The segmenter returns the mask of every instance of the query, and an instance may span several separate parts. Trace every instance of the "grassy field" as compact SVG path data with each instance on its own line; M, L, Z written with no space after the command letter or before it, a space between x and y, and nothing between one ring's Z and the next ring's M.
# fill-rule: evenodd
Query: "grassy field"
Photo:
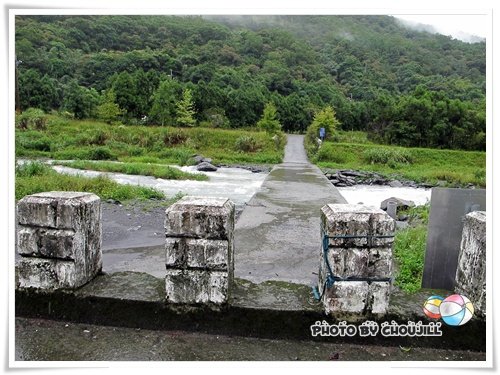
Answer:
M123 173L124 174L152 176L158 178L176 180L191 180L204 181L208 180L208 176L203 174L199 174L184 172L176 168L164 165L140 163L125 163L106 161L99 161L77 160L79 161L63 162L56 162L55 164L78 169L99 171Z
M58 173L48 166L39 162L30 162L16 167L16 188L15 190L16 200L20 199L26 195L47 191L71 191L90 192L96 194L103 200L110 199L121 201L125 201L131 199L166 199L165 195L161 192L152 188L146 187L121 184L115 182L106 177L89 178L80 176L72 176Z
M478 187L486 187L486 152L481 152L416 148L406 148L374 144L370 144L367 139L367 143L343 143L325 142L315 155L309 155L313 162L324 168L352 169L378 172L384 175L437 185L441 180L443 185L454 187L463 186L470 183ZM361 138L357 134L356 139Z
M284 152L284 140L276 142L264 132L199 128L179 128L152 126L136 126L110 125L95 121L80 121L51 116L46 130L16 130L16 157L44 157L62 160L114 160L139 163L177 164L182 165L191 164L191 155L198 154L212 158L215 163L240 164L275 164L281 162Z

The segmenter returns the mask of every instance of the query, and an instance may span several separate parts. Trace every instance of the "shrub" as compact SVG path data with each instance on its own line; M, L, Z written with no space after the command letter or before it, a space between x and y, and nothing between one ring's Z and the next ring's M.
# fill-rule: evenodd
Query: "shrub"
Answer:
M368 162L372 164L384 164L389 166L393 168L398 166L398 164L410 164L414 161L411 153L409 150L401 149L392 149L380 147L367 149L363 154L363 158Z
M165 131L163 135L163 141L164 145L169 147L178 145L182 144L187 141L188 137L186 133L180 130L174 130L170 131Z
M16 165L16 177L30 177L42 175L49 173L51 169L49 166L43 163L34 161Z
M311 124L307 129L305 139L305 147L310 157L314 155L318 150L320 145L319 141L319 132L320 128L324 128L326 133L326 139L329 140L333 137L334 132L340 123L336 116L335 110L331 106L327 106L322 110L316 113L313 120Z
M93 160L116 160L116 156L106 147L98 147L90 150L88 155L89 155L88 159Z
M35 108L29 108L16 117L16 124L19 129L27 129L31 127L37 130L45 130L47 126L47 116L43 110Z
M253 136L241 136L235 140L235 148L237 151L246 152L255 152L260 149L260 146L257 141Z
M46 137L41 137L43 138L33 139L25 139L20 145L26 149L27 149L50 152L51 148L51 141L50 139Z

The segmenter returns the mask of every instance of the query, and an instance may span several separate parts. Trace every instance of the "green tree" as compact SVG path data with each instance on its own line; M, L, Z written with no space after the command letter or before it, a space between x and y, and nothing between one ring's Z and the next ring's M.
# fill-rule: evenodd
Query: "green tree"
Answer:
M75 118L80 119L92 117L95 115L95 111L99 101L99 95L95 89L88 89L78 85L77 80L72 80L65 88L64 92L63 109L74 114Z
M179 125L184 126L191 126L191 127L196 125L196 121L194 117L196 113L194 109L194 103L192 98L192 94L190 89L184 89L181 100L177 102L176 120Z
M322 110L316 113L311 124L308 128L306 134L306 149L310 152L315 152L318 148L318 144L319 132L320 128L324 128L326 133L326 139L331 138L334 131L340 124L339 120L337 118L334 110L332 106L327 106Z
M160 83L158 88L153 95L153 102L150 114L153 120L161 124L162 126L169 123L173 123L175 115L177 92L179 88L179 84L172 79L168 78Z
M104 93L102 102L97 108L97 112L98 118L110 124L122 113L122 111L119 106L116 102L116 96L113 90L111 89Z
M132 118L137 117L137 111L140 104L138 101L135 82L131 74L127 72L121 72L115 79L113 83L112 88L115 93L116 97L116 101L119 106L123 111L123 113L128 119Z
M275 106L271 101L265 105L262 117L257 123L257 127L265 131L269 134L274 134L278 133L281 129L281 125L279 121L278 121L276 117L277 115L277 111Z
M336 116L335 110L330 106L326 106L324 109L316 113L313 119L313 121L310 127L314 129L317 136L319 136L319 129L324 128L326 132L326 138L331 137L336 128L340 125L340 123Z

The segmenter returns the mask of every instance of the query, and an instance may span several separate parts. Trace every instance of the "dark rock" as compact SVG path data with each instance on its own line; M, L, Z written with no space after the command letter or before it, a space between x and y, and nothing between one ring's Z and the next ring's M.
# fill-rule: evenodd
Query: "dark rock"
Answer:
M341 173L346 176L357 177L365 177L366 175L366 173L360 171L346 170L342 170Z
M196 166L197 165L203 163L203 162L212 163L212 159L210 158L206 158L200 155L194 155L192 158Z
M402 198L391 197L381 202L380 208L383 210L387 210L387 203L390 201L395 201L397 205L397 210L404 209L415 206L415 203L413 201L401 199Z
M211 164L205 161L197 165L196 169L199 171L211 172L216 171L217 171L218 168Z
M385 185L389 182L388 181L387 179L380 178L376 178L372 180L371 184L374 185Z
M396 180L392 180L394 181L390 181L389 184L390 187L402 187L403 185L400 181Z
M194 155L192 158L193 162L194 160L195 165L196 165L200 164L203 160L203 156L199 155Z

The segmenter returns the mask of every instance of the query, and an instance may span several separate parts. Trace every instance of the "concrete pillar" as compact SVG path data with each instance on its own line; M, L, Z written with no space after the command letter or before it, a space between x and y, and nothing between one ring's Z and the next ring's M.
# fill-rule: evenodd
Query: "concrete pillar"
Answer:
M166 232L165 258L166 262L166 277L165 281L166 297L169 302L190 304L207 303L223 304L227 302L230 294L230 288L233 281L234 267L233 255L234 251L233 239L235 206L228 198L194 197L184 197L166 210L165 228Z
M101 238L102 229L101 224L101 211L100 198L94 194L78 192L45 192L24 197L17 203L17 251L22 257L18 264L18 287L52 290L67 288L76 288L86 283L95 277L102 269Z
M476 211L465 215L461 243L455 282L456 280L455 293L461 294L470 299L475 309L475 314L481 316L486 313L486 211Z
M324 291L322 301L326 312L339 316L373 314L385 314L388 307L391 287L392 269L392 246L394 241L395 221L383 210L363 205L341 204L328 204L321 209L321 228L322 244L320 258L320 267L318 288L320 293ZM329 286L327 280L334 283Z

